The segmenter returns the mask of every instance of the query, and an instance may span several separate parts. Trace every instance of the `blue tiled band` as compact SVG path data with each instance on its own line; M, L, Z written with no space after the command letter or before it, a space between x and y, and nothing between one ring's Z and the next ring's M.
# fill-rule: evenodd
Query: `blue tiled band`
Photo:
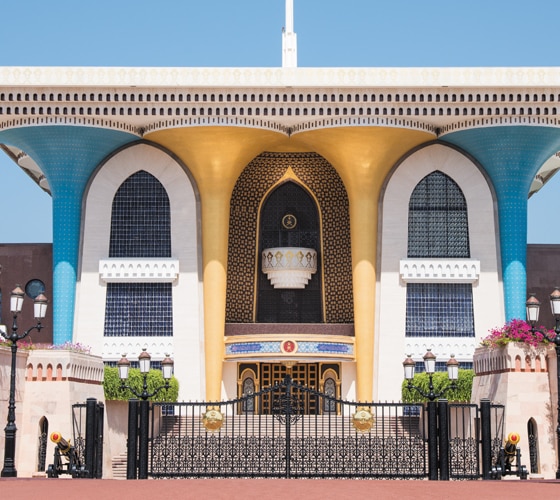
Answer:
M470 129L451 133L443 137L444 141L457 145L474 157L487 172L494 186L498 202L500 240L505 300L505 312L506 320L525 317L526 286L527 207L527 202L530 185L534 177L544 162L560 149L560 128L541 126L521 126L514 125Z
M53 301L57 304L53 311L53 343L57 344L72 341L75 297L80 230L82 197L89 178L101 161L112 152L130 142L138 140L137 136L122 131L84 126L48 125L50 126L33 126L10 129L0 132L0 142L17 147L33 158L40 167L48 180L53 200Z

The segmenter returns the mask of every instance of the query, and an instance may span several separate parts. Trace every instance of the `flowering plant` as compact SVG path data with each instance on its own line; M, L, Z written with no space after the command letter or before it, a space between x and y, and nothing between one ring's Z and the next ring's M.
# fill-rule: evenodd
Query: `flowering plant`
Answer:
M55 350L66 350L79 353L90 354L91 352L91 347L82 344L78 342L74 343L68 341L62 344L52 345L48 347L48 349Z
M62 344L54 344L56 345L37 343L39 344L34 344L31 339L27 339L18 341L17 345L19 349L28 350L42 349L57 350L65 350L74 352L87 354L91 354L91 347L84 345L80 343L73 343L68 341ZM0 345L11 345L10 341L5 339L0 336Z
M533 330L530 324L523 320L513 319L504 325L490 330L488 335L481 341L481 346L492 347L501 347L511 342L521 343L533 346L540 344L547 344L554 339L555 335L554 331L546 329L543 326Z

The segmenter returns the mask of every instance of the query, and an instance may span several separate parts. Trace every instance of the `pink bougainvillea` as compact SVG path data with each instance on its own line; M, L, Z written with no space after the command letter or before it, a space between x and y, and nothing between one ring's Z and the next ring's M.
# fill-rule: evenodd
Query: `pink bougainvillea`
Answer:
M546 344L554 340L555 334L553 330L549 330L543 327L536 327L533 331L530 324L523 320L515 319L502 326L490 330L488 335L481 341L481 346L492 347L500 347L512 342L526 344L532 346L536 346L540 344Z

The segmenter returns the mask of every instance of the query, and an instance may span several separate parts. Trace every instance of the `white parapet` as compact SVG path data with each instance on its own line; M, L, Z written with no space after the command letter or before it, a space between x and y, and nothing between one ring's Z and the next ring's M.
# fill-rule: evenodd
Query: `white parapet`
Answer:
M179 271L179 263L178 259L169 258L147 259L140 258L136 259L128 258L111 258L99 260L99 269L100 279L105 282L126 282L130 283L149 282L172 283L178 279Z
M446 283L444 282L463 283L474 283L479 279L480 271L480 261L472 259L404 259L400 261L400 275L403 282Z

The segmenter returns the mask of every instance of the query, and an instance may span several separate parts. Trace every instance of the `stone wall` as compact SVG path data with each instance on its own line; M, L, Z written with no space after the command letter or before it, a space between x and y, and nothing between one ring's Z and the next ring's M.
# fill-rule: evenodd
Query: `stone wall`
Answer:
M538 452L538 473L531 475L551 479L555 477L557 459L555 450L557 417L556 410L557 393L556 370L556 354L553 345L535 347L518 345L510 342L506 347L494 348L477 347L474 356L474 365L475 375L472 392L472 401L478 404L483 397L505 405L504 437L511 432L518 432L521 437L520 445L522 454L522 462L530 472L530 456L528 438L528 423L532 419L536 428L536 444Z

